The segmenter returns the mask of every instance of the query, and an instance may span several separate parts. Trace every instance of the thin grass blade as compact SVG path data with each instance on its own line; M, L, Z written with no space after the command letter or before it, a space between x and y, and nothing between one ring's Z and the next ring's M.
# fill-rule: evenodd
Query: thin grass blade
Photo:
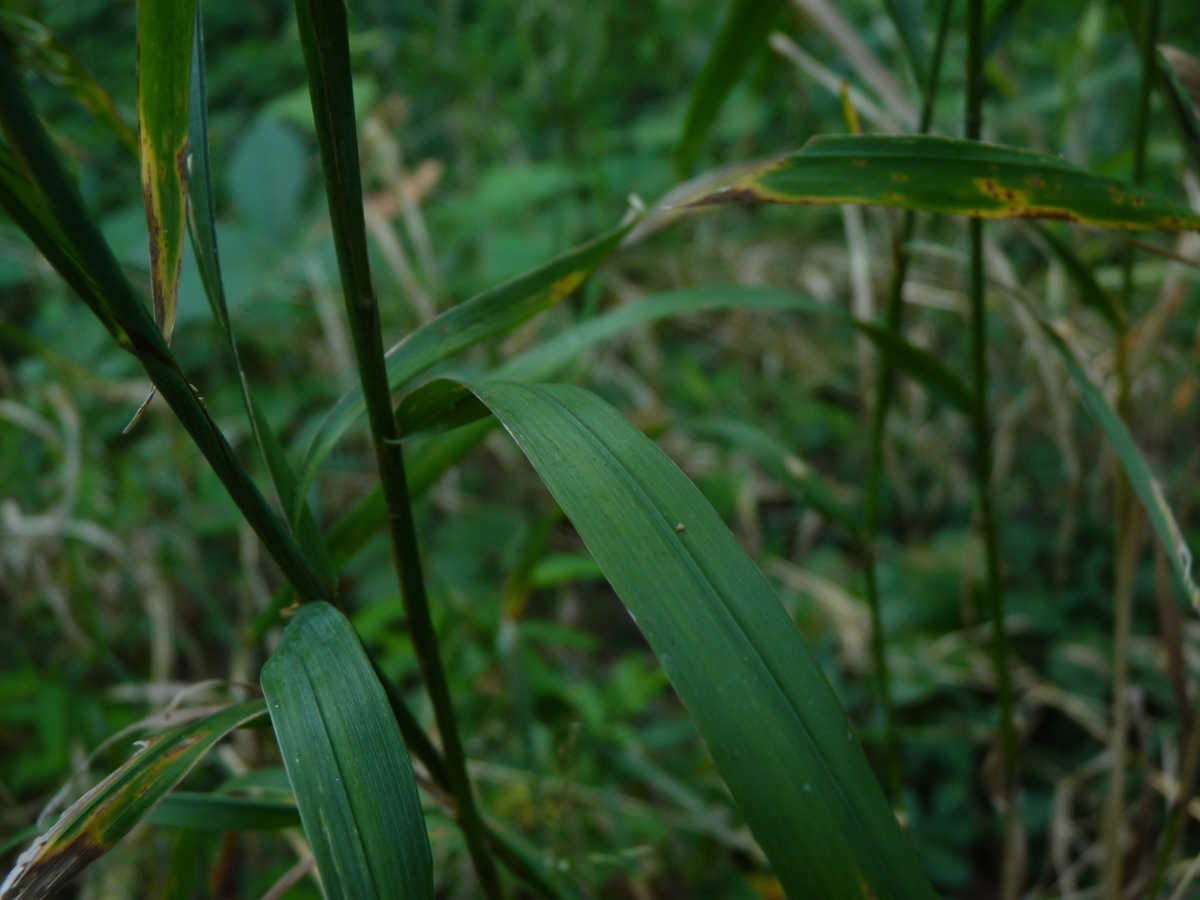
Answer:
M753 57L765 44L768 35L783 6L783 0L731 0L713 46L698 77L693 85L684 127L677 155L679 170L685 175L689 172L725 100Z
M1200 165L1200 60L1174 47L1159 45L1157 59L1164 95L1180 128L1185 144L1196 163Z
M870 204L984 218L1049 218L1115 229L1180 231L1200 228L1200 214L1141 188L1091 174L1053 156L1015 148L935 136L826 136L813 137L802 149L693 203L698 206L726 203L835 204Z
M212 831L241 830L276 830L292 827L300 827L301 821L297 807L291 803L250 798L188 792L176 792L168 795L146 818L147 823L159 826Z
M283 641L262 670L261 681L288 775L327 896L347 900L429 900L433 896L432 861L419 798L408 754L384 692L349 621L326 602L303 605L285 631Z
M925 6L923 0L884 0L884 5L898 32L905 50L917 84L923 85L928 81L929 51L925 38Z
M48 895L108 851L137 824L178 784L213 745L234 729L262 715L267 710L263 701L255 700L232 706L200 721L143 741L137 754L66 810L54 825L24 852L0 888L0 900L37 900Z
M1068 276L1076 286L1084 303L1100 315L1115 329L1120 329L1125 316L1116 301L1096 280L1091 267L1085 264L1075 253L1069 245L1050 229L1035 222L1029 224L1042 239L1053 255L1060 263Z
M934 898L934 894L871 771L842 708L774 591L697 489L652 442L596 396L569 386L532 386L499 382L470 385L442 380L421 389L446 398L461 409L468 392L496 416L517 442L575 527L652 646L705 741L738 806L790 897ZM404 405L398 416L408 426ZM413 408L431 408L415 400Z
M853 326L871 340L896 368L913 378L930 392L961 413L970 415L974 400L971 392L965 383L929 351L914 345L897 332L872 323L854 320Z

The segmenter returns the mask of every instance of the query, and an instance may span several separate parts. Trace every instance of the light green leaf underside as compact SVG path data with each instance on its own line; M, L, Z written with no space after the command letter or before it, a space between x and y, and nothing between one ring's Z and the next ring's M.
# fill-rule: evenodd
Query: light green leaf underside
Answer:
M51 829L37 839L18 861L0 889L0 900L35 900L44 897L108 851L139 822L181 781L208 749L229 732L265 713L265 704L259 699L227 708L195 723L152 738L126 763L67 809Z
M581 285L616 247L635 222L628 222L524 275L459 304L416 330L388 352L386 360L389 390L396 390L427 369L481 342L506 334L534 316L562 301ZM297 502L305 497L322 463L343 435L366 411L361 385L355 385L342 396L324 419L305 452L298 474Z
M455 399L469 390L509 431L560 504L649 641L694 720L739 807L790 897L931 898L935 896L880 790L841 707L810 652L770 586L696 488L654 444L596 396L570 386L532 386L499 382L465 385L442 380L421 390Z
M1142 504L1158 537L1164 546L1179 584L1188 602L1200 611L1200 591L1192 577L1193 555L1163 494L1127 427L1086 373L1067 344L1050 323L1038 318L1041 326L1052 344L1062 357L1083 398L1085 406L1101 426Z
M429 900L432 896L432 862L417 789L407 751L383 690L350 623L332 606L320 602L303 605L290 622L279 647L262 669L261 682L292 789L328 897L343 900Z
M1138 188L1091 174L1056 157L1015 148L934 136L820 136L809 141L802 149L697 201L694 205L726 203L837 204L869 204L989 218L1051 218L1109 228L1141 230L1156 229L1177 231L1200 228L1200 217L1190 209Z

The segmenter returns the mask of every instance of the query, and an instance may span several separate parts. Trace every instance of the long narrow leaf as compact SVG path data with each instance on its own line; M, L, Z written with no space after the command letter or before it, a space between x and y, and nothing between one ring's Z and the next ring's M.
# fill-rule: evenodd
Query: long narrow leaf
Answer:
M783 0L731 0L716 39L701 71L693 85L683 132L678 151L678 168L685 174L690 170L708 133L728 95L757 51L764 47L767 36L783 5Z
M723 203L840 204L870 204L987 218L1051 218L1109 228L1137 230L1156 229L1177 231L1200 228L1200 216L1190 209L1133 186L1091 174L1056 157L1015 148L934 136L823 136L812 139L802 149L695 202L699 206Z
M335 593L337 575L321 532L303 495L299 494L295 474L271 425L254 400L242 364L225 296L218 249L208 132L206 82L201 7L197 4L192 53L192 71L190 91L190 164L188 220L193 249L202 283L214 316L222 330L237 373L244 407L256 441L281 506L294 521L291 528L300 548L330 592Z
M326 603L309 603L299 610L285 631L282 643L262 670L261 681L288 775L327 896L341 900L431 900L433 893L431 856L415 780L401 735L383 690L352 627L342 614Z
M518 278L483 293L449 310L415 331L388 352L387 377L389 389L396 390L427 369L478 343L506 334L539 313L562 301L581 285L618 245L635 222L628 222ZM315 478L319 467L351 425L363 415L365 406L361 385L355 385L342 396L323 421L306 450L298 475L297 497L303 497Z
M167 796L145 819L150 824L168 827L221 831L232 830L274 830L300 826L301 822L296 805L284 802L190 792L175 792Z
M1162 81L1163 92L1183 135L1184 143L1196 163L1200 164L1200 109L1200 60L1174 47L1160 45L1157 60Z
M531 386L498 382L468 385L444 381L434 382L409 400L429 411L419 394L439 395L458 405L467 391L494 413L520 446L572 522L648 640L694 720L734 798L790 897L934 898L934 894L877 783L839 703L801 637L770 586L696 488L653 443L594 395L569 386ZM398 417L405 426L405 403Z
M1052 344L1062 357L1083 398L1085 406L1101 426L1130 482L1141 502L1171 562L1173 570L1185 597L1196 609L1200 611L1200 591L1192 576L1193 555L1163 494L1127 427L1086 373L1067 344L1050 323L1039 318L1039 323Z
M234 729L262 715L267 708L261 699L232 706L200 721L142 742L141 749L127 762L66 810L51 829L37 839L19 859L0 888L0 900L40 900L108 851L138 823L142 820L220 739Z
M884 6L896 27L908 57L909 62L918 85L923 85L928 81L929 52L925 37L925 6L923 0L884 0Z
M963 414L970 414L973 401L971 392L964 382L930 352L912 344L900 334L869 322L853 321L854 327L868 337L889 360L892 365L910 375L932 393Z

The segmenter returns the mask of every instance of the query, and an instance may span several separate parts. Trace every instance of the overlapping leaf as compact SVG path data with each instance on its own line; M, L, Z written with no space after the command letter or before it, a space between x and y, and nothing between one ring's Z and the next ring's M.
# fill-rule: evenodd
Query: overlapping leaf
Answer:
M327 896L347 900L431 900L433 893L431 856L415 781L404 743L384 692L350 623L332 606L321 602L303 605L285 631L283 641L262 670L261 681L291 785Z
M694 202L699 206L723 203L838 204L870 204L987 218L1050 218L1110 228L1137 230L1188 230L1200 228L1200 215L1181 205L1134 186L1099 177L1052 156L1004 146L933 136L869 136L822 136L812 139L799 151Z
M570 386L532 386L499 382L469 385L441 380L426 386L403 403L397 417L407 433L437 426L437 403L459 413L486 406L508 430L543 479L643 631L696 724L732 794L788 894L793 897L931 898L935 896L873 775L841 707L810 652L770 586L696 488L653 443L594 395Z
M137 824L168 794L214 744L229 732L263 714L266 706L260 699L232 706L200 721L147 740L127 763L110 775L62 814L56 824L29 847L0 887L0 900L36 900L49 894L109 850Z
M298 827L301 823L296 805L286 802L213 794L177 792L168 795L147 817L147 823L161 826L202 830L274 830L291 827Z

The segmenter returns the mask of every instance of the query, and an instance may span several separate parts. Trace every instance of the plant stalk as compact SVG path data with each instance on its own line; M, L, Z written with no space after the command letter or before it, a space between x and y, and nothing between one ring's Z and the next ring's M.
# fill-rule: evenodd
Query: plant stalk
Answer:
M388 512L389 535L406 616L418 663L430 697L442 743L448 778L458 807L458 817L481 887L490 900L503 898L504 890L474 795L429 607L399 436L392 409L378 307L370 273L356 131L351 90L346 10L341 0L295 0L326 184L327 196L350 331L384 497Z
M1110 743L1112 769L1102 823L1104 894L1111 900L1121 900L1124 887L1124 850L1122 838L1127 775L1126 756L1129 698L1128 671L1134 600L1134 586L1143 522L1128 479L1123 471L1117 471L1114 482L1115 572L1113 592L1114 609L1113 662L1113 722ZM1145 183L1146 151L1149 123L1149 102L1156 71L1156 42L1160 12L1160 0L1148 0L1142 37L1142 64L1134 135L1132 180L1136 184ZM1116 372L1118 384L1117 413L1128 422L1130 409L1129 343L1135 248L1127 243L1124 257L1120 319L1116 339Z
M862 545L867 599L871 617L872 654L877 683L878 701L884 722L885 740L884 760L889 797L894 807L902 804L902 782L894 713L890 696L890 677L886 657L886 637L883 632L875 539L877 530L882 478L883 441L895 370L888 357L884 356L878 372L872 417L868 469L862 515ZM885 315L885 328L899 333L903 320L903 290L907 275L909 260L908 246L915 231L915 210L905 210L900 236L893 249L893 269ZM925 88L919 128L921 134L927 133L931 125L944 47L954 0L943 0L936 41L931 60L929 79Z
M1017 900L1022 876L1021 825L1017 784L1017 743L1010 669L1010 650L1006 631L1004 603L1000 582L1000 557L992 490L992 465L987 356L983 221L973 217L968 223L969 253L970 337L975 405L973 419L979 515L984 546L985 570L984 592L993 633L992 645L999 709L999 733L1002 768L1003 845L1000 900ZM982 128L985 0L968 0L968 53L967 58L965 135L968 140L981 140Z

